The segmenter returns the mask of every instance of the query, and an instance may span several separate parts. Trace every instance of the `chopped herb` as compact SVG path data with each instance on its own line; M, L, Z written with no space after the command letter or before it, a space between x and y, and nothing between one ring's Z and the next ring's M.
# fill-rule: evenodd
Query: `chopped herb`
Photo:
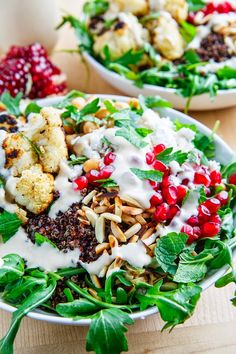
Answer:
M70 165L75 165L82 164L89 159L85 156L78 156L77 158L77 156L73 154L71 155L70 156L70 161L67 163Z
M137 148L143 148L148 145L147 144L143 139L144 138L140 136L133 127L129 126L128 127L124 127L116 131L115 136L120 136L124 138Z
M188 11L191 12L189 11L195 12L200 10L206 6L206 3L202 0L187 0L188 6Z
M131 49L128 51L123 55L117 59L112 62L114 63L127 67L132 64L136 64L139 62L143 55L144 50L137 51L133 51L135 50Z
M26 117L31 113L40 113L42 107L40 107L36 102L32 102L28 104L24 112L24 113Z
M22 133L19 134L23 137L21 138L23 138L29 143L32 149L36 154L38 157L42 156L43 153L42 152L38 146L30 139Z
M184 53L184 57L188 64L192 64L199 63L201 61L199 55L192 49L189 50Z
M182 21L180 24L180 32L183 38L186 43L190 43L193 39L195 36L197 31L196 26L194 26L189 23L185 21Z
M158 182L158 183L162 181L163 173L155 170L143 170L136 168L131 168L130 170L138 177L142 180L146 180L145 179L153 181Z
M76 107L72 105L69 105L65 107L66 109L61 115L62 118L67 118L69 117L75 121L77 125L85 121L88 121L95 122L100 125L101 121L97 118L91 115L95 113L100 109L99 102L99 98L96 98L91 102L86 105L80 110Z
M35 243L39 246L40 246L44 243L48 243L49 244L55 248L57 248L57 246L49 239L43 235L37 232L36 231L34 235Z
M0 101L5 107L8 113L13 115L17 117L21 115L20 106L20 102L23 96L23 93L20 92L14 97L13 98L9 92L3 92L1 96L0 97Z
M10 213L7 211L3 211L0 215L0 234L2 237L4 243L8 241L13 235L15 235L19 228L22 223L21 221L15 213Z
M216 73L219 78L222 79L235 79L236 77L236 69L234 68L229 67L225 66L224 67L219 69Z
M146 128L137 128L135 129L136 131L140 136L145 137L154 132L153 131L153 130Z
M144 111L148 108L152 109L153 108L165 108L172 107L172 104L166 100L158 96L150 96L144 97L143 95L139 95L139 102L143 111Z
M85 2L85 3L83 7L83 12L89 16L93 17L96 16L100 15L104 13L108 10L109 6L109 5L108 1L102 0L92 0Z
M105 137L102 137L101 142L102 140L103 145L107 146L108 147L109 147L113 144Z
M101 187L106 188L117 188L118 186L117 184L113 179L109 178L107 179L97 180L96 182L102 183L101 186Z
M70 104L72 100L79 97L86 98L86 94L77 90L72 90L65 96L63 100L62 100L58 103L54 105L57 108L64 108Z
M4 177L0 175L0 188L3 188L5 185L5 181Z
M114 108L116 107L111 103L112 102L108 100L104 100L103 103L108 111L111 113L115 113L118 112L118 109Z
M181 165L182 164L187 160L189 154L178 151L172 153L173 149L174 148L166 148L166 149L157 155L156 154L156 159L164 163L164 164L168 164L172 161L176 161L177 162Z

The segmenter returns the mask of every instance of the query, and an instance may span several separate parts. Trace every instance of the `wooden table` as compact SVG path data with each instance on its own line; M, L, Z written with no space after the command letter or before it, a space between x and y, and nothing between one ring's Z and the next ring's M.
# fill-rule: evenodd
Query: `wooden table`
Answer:
M189 354L197 353L232 354L236 352L236 310L231 304L229 300L233 296L234 286L229 286L224 289L216 289L212 287L204 292L193 317L183 325L175 329L171 333L165 332L161 333L162 323L158 315L152 316L144 320L139 320L129 328L128 336L130 353L135 354L153 353L164 354ZM85 353L85 339L87 328L79 327L70 327L53 325L29 319L25 319L18 334L15 347L15 354L80 354ZM68 76L69 87L92 93L107 93L120 94L106 83L92 71L88 72L77 54L69 54L58 52L53 55L54 60ZM207 112L192 112L192 116L198 119L212 129L216 120L220 119L221 123L218 134L236 151L236 140L235 136L236 126L236 108ZM75 48L76 44L73 31L67 28L61 30L57 49L70 49ZM80 12L81 1L75 0L59 0L61 8L76 15ZM0 311L0 337L4 334L8 327L10 319L10 314Z

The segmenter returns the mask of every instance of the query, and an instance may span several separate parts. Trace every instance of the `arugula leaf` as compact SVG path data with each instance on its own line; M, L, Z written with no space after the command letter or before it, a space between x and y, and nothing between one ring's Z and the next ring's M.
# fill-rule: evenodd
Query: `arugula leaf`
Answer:
M123 127L120 129L116 131L115 136L120 136L124 138L133 145L137 148L143 148L148 145L143 139L136 131L132 126L126 126L128 127Z
M125 271L123 270L119 270L114 272L108 276L105 282L105 301L108 303L112 303L112 290L115 278L119 275L121 275L125 273Z
M213 255L206 250L205 250L200 253L195 255L194 255L190 252L184 252L179 255L179 259L180 259L176 273L173 279L175 281L179 283L183 283L196 282L200 281L205 275L207 271L207 267L206 263L212 259L213 259Z
M220 231L221 235L229 239L233 236L234 226L234 218L232 210L229 208L224 209L226 210L219 210L218 213L221 218L221 229Z
M188 5L188 9L189 13L191 11L195 12L200 10L206 6L206 3L202 0L187 0Z
M236 173L236 163L235 161L223 167L221 172L223 177L226 178L228 178L231 174Z
M49 239L43 235L37 232L36 231L34 235L35 243L39 246L40 246L44 243L47 243L51 245L52 247L57 248L57 246Z
M173 232L163 236L162 236L157 244L155 251L155 253L157 261L163 270L168 273L174 275L177 269L176 259L183 250L185 246L188 239L187 235L183 233L177 233Z
M91 17L100 15L104 13L108 10L109 6L109 5L108 1L102 0L92 0L85 2L84 6L83 7L83 12L87 15Z
M19 228L22 223L21 221L15 213L14 214L10 213L7 211L3 211L0 215L0 234L2 237L4 243L8 241L13 235L15 235Z
M158 182L158 183L162 181L163 173L159 171L153 170L143 170L136 168L130 168L130 169L136 176L142 180L146 180L145 179L153 181Z
M70 156L70 162L69 160L68 164L73 166L74 165L82 164L89 159L85 156L78 156L77 158L77 156L73 154L71 155Z
M199 55L194 51L196 50L191 49L189 50L184 53L184 57L187 62L187 63L192 64L199 63L201 61Z
M32 102L28 104L24 112L24 113L26 117L31 113L40 113L42 107L40 107L36 102Z
M185 21L182 21L180 24L180 34L181 34L183 38L186 43L190 43L196 35L197 31L197 30L196 26L194 26L189 23Z
M86 299L80 298L82 299L75 300L71 302L57 304L56 309L56 311L59 315L64 317L75 318L79 316L85 315L89 315L93 314L99 310L100 308L99 306L93 303Z
M154 132L153 131L153 130L146 128L137 128L135 129L136 131L140 136L145 137Z
M229 67L225 66L224 67L219 69L216 73L219 78L222 79L232 79L236 78L236 69L234 68Z
M13 354L13 343L19 328L21 322L27 313L38 307L50 298L54 292L56 288L57 283L55 277L49 276L48 286L45 288L39 287L37 290L24 300L17 310L13 313L10 327L7 333L0 342L0 354Z
M128 351L128 345L127 340L124 335L127 330L125 324L129 325L135 323L128 314L118 309L112 309L106 309L100 311L92 317L92 322L89 329L86 339L87 340L86 347L86 351L94 351L98 354L119 354L123 351Z
M107 64L108 69L112 70L124 77L135 82L136 86L141 87L143 85L140 79L140 77L139 73L137 73L129 69L125 66L115 62L109 62L111 63Z
M175 161L179 163L180 165L184 163L187 159L188 158L188 154L180 151L177 151L173 153L172 154L173 148L166 148L165 150L160 153L156 155L156 159L159 161L163 162L165 164L169 164L171 161Z
M58 25L56 29L59 29L68 23L69 24L74 28L75 32L76 35L79 41L79 46L81 50L86 50L91 53L93 44L93 39L88 30L85 22L83 22L71 15L65 15L67 16L63 16L61 23Z
M127 67L132 64L138 64L138 63L141 59L143 55L144 51L143 50L137 51L133 51L135 50L131 49L127 51L127 52L117 59L116 59L111 62Z
M196 306L197 301L199 300L202 289L198 286L194 284L180 285L176 290L168 291L161 291L160 289L163 281L160 281L151 288L147 290L145 294L138 294L137 297L141 304L141 310L145 310L149 306L156 305L160 312L161 318L167 323L163 328L173 327L184 322L186 320L192 315Z
M219 288L223 287L231 283L235 283L236 285L236 272L232 270L232 271L226 274L217 280L215 284L216 287Z
M22 277L24 273L24 267L25 269L24 261L19 255L15 254L9 254L5 256L2 259L4 263L3 264L0 268L0 285L6 285L13 281L14 281Z
M17 117L21 115L20 106L20 102L23 96L23 94L24 93L20 92L14 97L13 98L9 92L3 92L1 96L0 97L0 101L5 107L8 113L13 115Z
M142 109L142 111L144 111L148 108L152 109L153 108L167 108L172 107L172 104L159 96L147 96L139 95L139 97L138 97L140 105Z

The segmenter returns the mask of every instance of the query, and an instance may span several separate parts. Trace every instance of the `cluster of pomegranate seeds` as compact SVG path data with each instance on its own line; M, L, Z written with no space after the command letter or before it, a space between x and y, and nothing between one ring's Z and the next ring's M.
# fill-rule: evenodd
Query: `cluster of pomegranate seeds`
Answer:
M202 9L200 10L203 14L205 16L215 13L221 14L225 14L231 12L236 12L236 7L233 7L232 4L226 1L219 4L209 3ZM196 15L199 11L195 12L190 12L188 18L188 22L192 23L193 24L195 23L195 19Z
M52 63L48 57L46 50L38 43L22 47L16 46L12 46L0 62L0 94L8 90L12 96L14 96L21 91L25 96L32 98L41 98L50 95L64 93L66 89L66 84L65 75L61 73L60 69Z

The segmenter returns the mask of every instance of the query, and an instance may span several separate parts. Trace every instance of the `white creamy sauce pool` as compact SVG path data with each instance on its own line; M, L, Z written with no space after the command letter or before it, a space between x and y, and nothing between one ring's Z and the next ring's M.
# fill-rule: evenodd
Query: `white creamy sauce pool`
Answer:
M205 73L212 72L216 72L220 69L224 67L230 67L234 69L236 69L236 57L232 57L231 59L228 59L222 62L215 62L212 60L210 60L208 64L200 66L197 67L197 71L200 72Z
M4 176L5 177L10 173L4 168L5 162L5 152L2 146L3 143L5 139L7 134L6 131L2 130L0 130L0 175Z
M79 202L82 198L80 192L75 190L71 181L69 181L70 178L74 178L81 174L82 170L82 166L78 166L79 168L76 173L76 170L69 167L66 161L61 161L60 166L60 171L58 175L55 180L55 190L59 192L60 196L52 205L49 212L49 217L55 218L59 211L64 212L74 203Z

